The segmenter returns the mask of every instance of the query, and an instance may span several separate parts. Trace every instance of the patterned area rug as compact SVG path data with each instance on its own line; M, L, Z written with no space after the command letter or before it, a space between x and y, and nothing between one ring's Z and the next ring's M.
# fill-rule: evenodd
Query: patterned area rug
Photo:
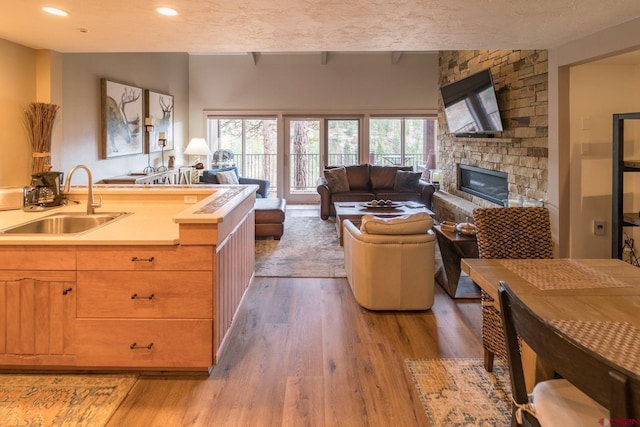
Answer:
M417 389L418 394L432 426L474 426L491 427L510 426L511 413L509 372L506 364L496 357L493 373L485 372L482 359L438 359L404 360Z
M281 240L265 239L259 239L255 241L256 258L255 275L263 277L347 277L344 268L344 253L339 241L334 220L325 221L317 217L297 217L293 216L286 218L284 225L284 233Z
M137 380L137 375L43 375L5 374L0 376L0 426L21 426L38 427L61 426L104 426L108 421Z

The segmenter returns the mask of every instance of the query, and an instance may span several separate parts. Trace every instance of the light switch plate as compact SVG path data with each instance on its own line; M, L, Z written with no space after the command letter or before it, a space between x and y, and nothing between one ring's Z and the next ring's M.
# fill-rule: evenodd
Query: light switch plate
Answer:
M605 221L601 220L594 220L593 225L593 233L596 235L605 235Z

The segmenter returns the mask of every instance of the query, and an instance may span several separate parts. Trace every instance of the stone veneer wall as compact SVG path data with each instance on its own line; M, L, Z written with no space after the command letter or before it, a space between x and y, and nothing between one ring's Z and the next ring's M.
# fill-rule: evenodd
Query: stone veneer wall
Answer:
M440 85L452 82L487 68L491 68L504 130L494 138L458 138L448 133L442 98L439 96L438 121L438 167L443 170L442 188L448 192L484 207L491 207L495 204L457 190L457 163L500 171L508 173L509 198L520 196L547 200L548 178L548 119L547 108L548 86L548 58L546 50L513 51L509 50L491 50L487 51L443 51L439 53Z

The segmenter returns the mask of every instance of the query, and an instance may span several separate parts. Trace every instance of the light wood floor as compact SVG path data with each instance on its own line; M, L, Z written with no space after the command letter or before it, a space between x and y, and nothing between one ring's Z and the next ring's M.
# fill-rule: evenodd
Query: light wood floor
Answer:
M108 426L427 426L428 422L404 364L404 358L481 357L482 352L479 339L480 311L478 302L453 301L437 286L436 301L432 310L425 312L370 312L358 306L345 279L257 278L249 289L235 320L228 343L218 364L209 377L141 377L112 419Z
M346 279L255 278L238 312L223 354L210 376L181 377L142 376L109 422L108 426L394 426L429 426L428 421L404 363L405 358L444 358L481 357L480 328L480 306L477 300L451 300L437 284L434 309L423 312L371 312L360 307L354 299Z

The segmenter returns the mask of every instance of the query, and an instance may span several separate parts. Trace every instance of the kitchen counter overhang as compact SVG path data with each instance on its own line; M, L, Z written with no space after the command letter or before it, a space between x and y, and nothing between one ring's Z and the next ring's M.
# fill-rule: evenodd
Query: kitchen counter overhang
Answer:
M232 230L235 225L253 208L257 186L253 185L174 185L153 186L149 185L94 185L95 194L102 197L102 207L95 212L127 212L131 214L106 225L77 234L0 234L0 245L164 245L215 244L221 242ZM18 210L0 212L0 230L56 213L85 212L87 187L73 187L68 195L69 203L65 206L38 212L25 212Z

